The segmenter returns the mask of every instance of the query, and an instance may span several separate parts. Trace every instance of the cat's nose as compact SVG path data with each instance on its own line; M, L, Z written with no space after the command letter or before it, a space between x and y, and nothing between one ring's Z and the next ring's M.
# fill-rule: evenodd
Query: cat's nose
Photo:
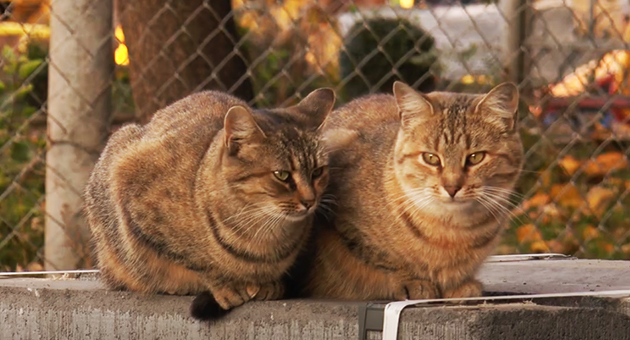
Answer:
M304 206L306 210L310 209L315 203L315 200L313 199L303 199L300 201L303 206Z
M454 198L454 197L459 190L461 189L461 186L444 186L444 188L451 197Z

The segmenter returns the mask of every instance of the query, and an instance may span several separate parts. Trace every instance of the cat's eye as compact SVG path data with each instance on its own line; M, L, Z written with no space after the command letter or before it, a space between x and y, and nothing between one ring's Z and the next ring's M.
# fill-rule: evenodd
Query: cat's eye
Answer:
M312 178L316 178L320 177L323 173L323 167L320 167L313 170L312 174Z
M440 165L440 158L436 155L432 153L426 153L426 152L422 154L422 156L423 160L428 164L435 166Z
M470 165L475 165L480 163L485 157L486 153L484 152L477 152L470 154L467 158L467 164Z
M275 177L279 180L285 182L289 180L290 174L288 171L284 171L280 170L281 171L274 171L273 173Z

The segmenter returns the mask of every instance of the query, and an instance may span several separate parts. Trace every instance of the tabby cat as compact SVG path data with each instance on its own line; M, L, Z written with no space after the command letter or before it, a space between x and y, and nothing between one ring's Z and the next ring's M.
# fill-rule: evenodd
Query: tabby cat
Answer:
M324 127L327 134L336 130L355 136L341 149L330 156L331 178L327 193L337 198L336 215L317 223L322 228L316 236L315 256L307 271L307 281L301 295L318 297L356 300L452 298L475 297L481 294L482 286L475 278L476 271L497 243L508 212L510 195L520 172L523 155L522 145L516 127L517 119L518 89L511 83L500 84L485 95L460 94L444 92L423 94L400 82L395 82L392 95L373 95L354 100L331 114Z
M285 109L253 110L244 102L227 94L211 91L191 95L158 112L146 126L128 125L112 135L91 176L85 194L87 216L92 233L97 262L105 282L110 288L131 290L145 293L200 294L191 307L194 318L210 318L252 299L264 300L279 298L284 292L280 277L294 261L310 232L313 216L328 181L327 154L320 138L320 126L332 109L336 97L331 89L320 89L313 92L296 105Z

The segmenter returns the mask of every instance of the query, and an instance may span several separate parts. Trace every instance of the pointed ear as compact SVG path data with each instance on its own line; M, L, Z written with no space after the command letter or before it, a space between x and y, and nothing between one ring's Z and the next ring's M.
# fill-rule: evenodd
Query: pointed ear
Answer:
M434 109L429 99L424 95L416 91L411 87L400 81L395 81L393 87L393 92L399 112L401 120L401 126L405 128L409 127L413 121L422 120L433 115Z
M233 154L237 152L240 146L244 143L255 143L260 141L266 137L264 133L253 118L251 112L246 108L242 106L233 106L228 111L224 119L224 142L230 153Z
M490 122L509 131L513 131L516 127L519 98L519 90L515 84L508 82L496 86L480 100L476 107L476 112L483 115Z
M310 121L314 126L319 127L324 121L332 109L335 103L335 94L333 90L329 88L321 88L313 91L295 106L300 112L308 116Z
M326 150L331 153L344 148L349 144L359 137L359 132L355 130L346 129L342 128L332 128L328 129L325 129L321 136L321 141L325 147Z

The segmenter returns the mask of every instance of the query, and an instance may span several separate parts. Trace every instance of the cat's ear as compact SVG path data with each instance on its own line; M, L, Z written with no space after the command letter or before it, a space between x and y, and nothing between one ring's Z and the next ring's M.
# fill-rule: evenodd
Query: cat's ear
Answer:
M260 141L266 137L262 130L255 121L249 109L242 106L233 106L228 111L224 119L224 142L230 153L234 153L242 143L255 143Z
M328 128L330 129L325 129L321 136L321 140L325 147L327 151L331 153L344 148L349 144L359 137L359 132L355 130L346 129L342 128Z
M404 128L411 126L413 121L422 120L434 114L434 110L433 106L428 98L403 82L395 81L393 87L393 92L399 112L401 120L401 126Z
M506 82L496 86L480 100L476 107L476 112L483 115L489 122L499 126L512 132L516 127L518 110L519 96L519 91L516 85L510 82Z
M319 88L321 89L314 90L296 105L297 109L302 113L308 116L308 120L315 126L320 127L332 109L335 103L335 92L329 88Z

